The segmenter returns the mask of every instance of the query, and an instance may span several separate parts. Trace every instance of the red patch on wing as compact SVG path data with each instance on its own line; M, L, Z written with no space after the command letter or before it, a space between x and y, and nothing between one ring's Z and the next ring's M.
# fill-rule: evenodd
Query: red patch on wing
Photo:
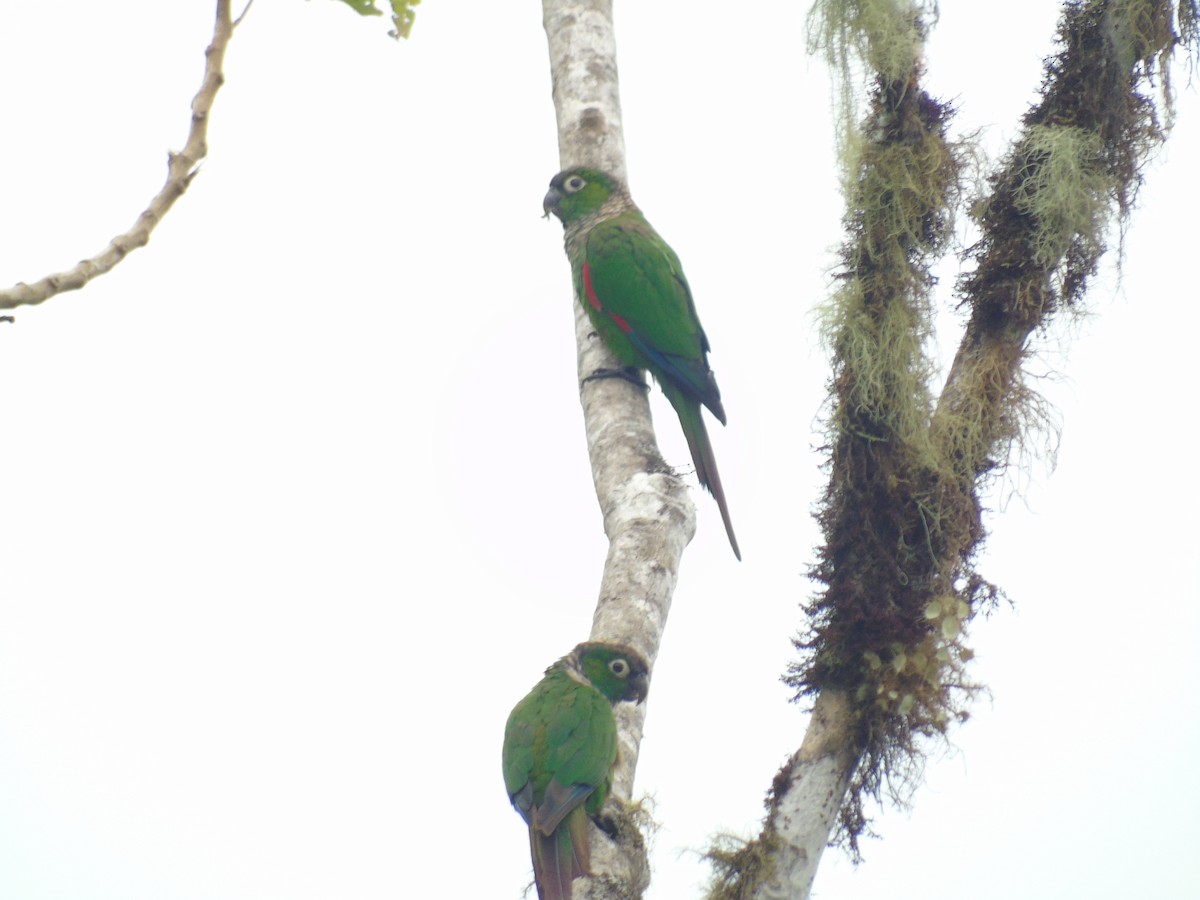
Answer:
M593 287L590 272L590 265L585 261L582 270L584 289L588 301L593 308L598 311L603 311L603 307Z
M588 303L598 312L605 312L604 308L597 295L592 283L589 264L585 261L582 270L583 284ZM624 318L615 312L608 311L608 314L622 332L627 334L631 332L632 328Z

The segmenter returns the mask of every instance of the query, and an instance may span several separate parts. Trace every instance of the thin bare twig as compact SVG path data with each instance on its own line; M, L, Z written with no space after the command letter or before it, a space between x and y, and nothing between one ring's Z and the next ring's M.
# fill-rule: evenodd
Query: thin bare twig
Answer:
M78 263L71 269L47 276L32 284L21 282L0 292L0 310L40 303L59 293L81 288L92 279L111 270L132 251L147 244L151 233L174 203L186 190L207 152L206 138L208 118L216 93L223 83L222 65L226 48L234 27L231 17L231 0L217 0L213 37L206 51L206 66L201 86L192 102L192 120L186 144L181 152L168 154L168 174L165 184L129 230L115 237L101 253ZM238 22L249 8L249 2Z
M245 17L253 4L254 0L248 0L243 10L233 22L232 27L235 29Z

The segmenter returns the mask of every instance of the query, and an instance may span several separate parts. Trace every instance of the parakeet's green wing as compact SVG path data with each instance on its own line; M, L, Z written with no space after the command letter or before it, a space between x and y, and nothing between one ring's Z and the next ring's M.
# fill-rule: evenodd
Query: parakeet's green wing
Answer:
M512 711L506 729L503 758L503 774L507 790L527 822L547 832L554 829L567 813L605 783L617 753L615 721L609 701L595 689L577 682L564 673L552 673Z
M677 256L635 209L593 225L587 236L582 259L576 266L577 290L605 344L625 363L648 369L658 380L680 419L700 482L712 493L718 504L729 540L737 559L741 558L712 448L699 408L702 403L724 424L726 419L716 382L704 356L710 348L695 311L693 300Z
M619 350L628 344L634 357L622 361L649 369L660 381L667 380L689 397L708 407L721 422L726 421L719 394L704 355L709 349L681 265L675 253L635 209L594 225L588 233L577 277L580 298L591 307L592 318L619 358L632 355Z
M507 792L524 819L529 822L533 801L533 780L535 761L535 736L539 729L538 711L541 705L541 698L535 690L525 697L511 712L505 730L502 758L502 770Z
M599 810L607 793L609 775L617 756L616 724L610 701L593 687L578 682L563 671L552 669L530 694L515 707L506 726L502 764L505 783L512 802L529 826L531 851L540 899L570 898L572 880L589 872L587 816Z
M574 808L598 793L601 803L606 794L609 775L617 756L617 729L611 705L598 691L581 687L574 699L572 712L578 712L578 723L562 742L553 747L548 759L548 767L553 774L542 801L539 818L543 831L552 828Z

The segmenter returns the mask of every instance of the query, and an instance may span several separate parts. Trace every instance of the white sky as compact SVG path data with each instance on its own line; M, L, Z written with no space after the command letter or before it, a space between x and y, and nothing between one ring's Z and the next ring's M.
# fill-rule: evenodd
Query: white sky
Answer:
M559 165L539 5L426 0L408 44L329 0L259 0L231 44L202 172L147 246L101 280L1 325L0 897L16 900L304 900L308 898L517 897L530 878L526 838L498 771L503 720L546 665L587 635L605 546L588 470L575 384L569 282L558 223L541 220L541 195ZM860 869L828 853L815 889L824 898L1198 898L1193 853L1200 832L1200 726L1194 460L1195 214L1200 105L1180 72L1179 124L1165 152L1149 166L1119 288L1110 270L1091 295L1090 317L1059 325L1039 346L1045 392L1064 426L1057 471L1041 463L997 489L984 570L1018 603L975 625L973 674L993 692L930 765L911 814L881 811ZM826 370L810 313L826 293L840 229L826 76L801 56L803 4L773 0L746 4L618 3L617 24L629 166L635 197L683 259L710 339L730 425L713 431L745 563L732 560L713 501L698 492L699 532L687 554L652 689L637 788L657 798L654 899L695 897L707 871L693 853L716 830L753 834L775 769L798 744L807 720L777 679L789 661L816 533L810 512L821 490L819 416ZM211 0L10 3L0 15L1 282L35 279L94 253L132 222L164 178L167 149L181 148L211 26ZM1038 83L1054 24L1053 3L1025 0L984 15L976 2L946 2L928 55L930 87L960 104L959 129L982 128L989 153L1003 148ZM674 416L655 396L666 459L689 464ZM941 338L951 353L959 320L947 314Z

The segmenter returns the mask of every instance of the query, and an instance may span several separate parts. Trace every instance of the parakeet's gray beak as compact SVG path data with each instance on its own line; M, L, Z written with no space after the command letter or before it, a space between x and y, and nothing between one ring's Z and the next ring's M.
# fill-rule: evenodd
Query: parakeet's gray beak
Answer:
M544 217L548 217L552 213L561 218L559 215L558 205L562 198L562 194L556 187L551 187L543 200Z
M647 674L643 673L637 673L632 676L628 686L629 690L627 695L637 704L641 704L647 697L649 683Z

